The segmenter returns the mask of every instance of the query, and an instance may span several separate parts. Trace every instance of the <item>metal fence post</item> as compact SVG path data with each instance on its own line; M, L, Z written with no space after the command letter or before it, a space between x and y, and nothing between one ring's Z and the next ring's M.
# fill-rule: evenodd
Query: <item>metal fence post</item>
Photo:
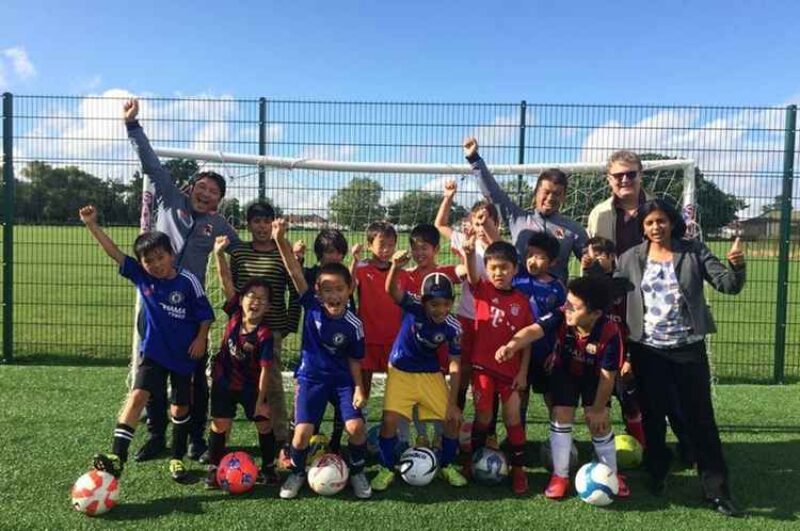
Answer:
M525 100L522 100L520 104L520 118L519 129L518 152L518 164L525 164L525 143L527 104ZM522 208L527 208L531 205L523 205L523 175L519 174L517 181L517 201Z
M266 128L266 98L263 97L259 99L259 135L258 152L260 156L266 156L266 143L267 139ZM259 166L258 173L258 195L259 201L264 201L266 196L266 171L263 166Z
M4 92L3 97L3 208L3 260L2 265L3 285L2 294L3 316L3 363L13 362L13 240L14 214L14 180L13 157L13 94Z
M775 344L774 374L773 378L775 383L784 383L785 359L785 347L787 320L788 292L788 276L790 245L792 225L791 221L793 208L792 204L797 106L792 104L786 108L785 138L782 185L779 248L778 275L776 309Z

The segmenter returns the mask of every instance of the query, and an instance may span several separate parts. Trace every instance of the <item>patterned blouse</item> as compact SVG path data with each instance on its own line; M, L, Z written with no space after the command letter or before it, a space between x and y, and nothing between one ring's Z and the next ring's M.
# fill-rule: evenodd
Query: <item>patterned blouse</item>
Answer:
M641 288L644 302L644 343L657 348L673 348L703 340L701 335L692 334L692 330L688 323L676 273L672 261L660 262L648 259L642 280Z

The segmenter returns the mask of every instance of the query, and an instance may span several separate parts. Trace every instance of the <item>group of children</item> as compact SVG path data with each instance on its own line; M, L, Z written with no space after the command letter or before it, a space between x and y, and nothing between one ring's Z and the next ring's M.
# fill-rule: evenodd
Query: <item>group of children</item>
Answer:
M287 442L290 470L280 489L280 498L294 498L304 483L310 440L319 429L327 404L333 404L336 422L331 445L338 450L342 430L347 432L351 487L358 498L368 498L392 484L398 445L408 444L410 421L417 423L418 444L428 444L426 423L433 423L441 475L452 487L466 485L472 473L469 454L460 468L454 465L467 390L471 387L475 412L471 437L471 453L493 443L499 407L505 424L513 492L521 496L530 490L524 466L525 426L530 390L541 395L548 410L554 470L544 494L552 499L564 498L569 486L569 464L575 408L582 404L598 460L616 470L616 454L609 412L612 393L621 398L628 431L643 443L640 420L625 355L624 324L614 306L624 290L610 279L615 261L613 244L600 238L590 239L582 264L584 275L566 284L550 273L559 255L559 241L550 234L535 231L527 239L524 256L501 237L497 209L490 203L478 201L462 228L452 229L447 222L457 187L449 181L435 223L418 225L410 232L409 250L397 250L398 234L390 223L376 220L366 230L366 246L353 246L351 267L343 264L349 245L339 230L324 229L313 244L318 263L305 268L299 259L304 247L288 242L286 222L265 209L256 212L258 237L280 260L298 307L303 309L300 361L295 373L294 428ZM198 280L191 273L177 268L168 236L154 232L140 234L134 245L135 259L125 255L99 227L94 207L81 208L80 217L101 246L120 266L120 274L136 284L145 306L147 324L134 384L115 428L111 452L94 456L94 467L120 476L136 424L147 399L170 379L173 429L171 476L178 482L192 481L182 461L186 450L190 377L196 360L205 355L213 312ZM259 483L279 485L275 464L279 442L274 434L275 406L269 400L281 383L270 375L277 372L278 342L291 326L276 332L270 324L272 302L283 293L272 293L269 282L256 274L243 281L228 265L228 237L220 236L213 247L228 317L221 343L210 360L211 406L207 486L216 487L216 468L225 453L226 441L239 404L256 426L262 461ZM366 409L374 372L387 374L378 447L378 473L368 481L364 472L367 449ZM457 266L436 263L442 236L461 260ZM461 284L461 297L453 316L457 284ZM620 497L630 493L620 476Z

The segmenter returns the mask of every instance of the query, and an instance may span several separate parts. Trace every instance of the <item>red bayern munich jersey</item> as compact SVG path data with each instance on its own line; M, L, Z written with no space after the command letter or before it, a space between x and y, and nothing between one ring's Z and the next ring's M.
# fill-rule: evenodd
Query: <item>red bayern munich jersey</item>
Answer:
M385 290L385 284L389 269L380 269L367 260L358 263L355 272L358 294L358 316L363 323L365 340L365 344L387 344L391 346L399 332L401 320L401 309Z
M502 380L511 382L519 372L521 361L520 352L511 360L499 364L495 359L495 354L498 348L505 344L518 332L534 322L527 296L516 290L498 290L487 279L481 279L477 285L470 285L475 299L475 336L472 354L472 364L474 368L485 371Z
M404 275L399 276L398 281L398 285L401 291L407 291L417 296L421 296L420 292L423 280L428 275L434 273L440 273L446 276L455 284L461 283L461 280L456 273L456 265L438 265L424 272L419 267L408 270L404 270Z

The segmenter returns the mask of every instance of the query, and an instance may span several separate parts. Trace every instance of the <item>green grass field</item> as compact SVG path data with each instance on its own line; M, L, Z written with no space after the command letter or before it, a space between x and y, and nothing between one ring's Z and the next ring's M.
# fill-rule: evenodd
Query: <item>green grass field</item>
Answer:
M14 294L15 298L15 355L20 363L118 365L128 362L134 292L127 282L116 274L116 270L83 227L17 226L15 230L14 258L15 266ZM719 327L719 333L712 338L711 348L716 377L723 381L742 383L769 382L773 372L777 262L775 248L761 244L747 244L753 255L749 261L748 282L743 293L736 297L724 296L708 290L708 298ZM797 261L791 261L789 271L790 275L787 338L786 343L786 373L789 380L800 379L800 272ZM118 227L108 231L123 248L128 249L136 234L136 228ZM292 231L290 238L305 240L310 248L307 257L310 264L314 259L311 249L315 232ZM220 299L215 273L209 270L208 285L212 298ZM297 347L297 336L290 336L287 347L290 355L285 358L290 362ZM728 243L721 242L710 244L720 256L724 256ZM347 234L351 243L363 240L363 234ZM453 256L448 252L442 252L441 262L453 261ZM401 235L399 245L406 245L406 235Z
M333 529L672 529L797 528L800 515L800 491L795 484L800 476L800 394L797 386L776 387L741 385L718 386L715 391L717 412L736 497L749 514L747 520L729 520L707 509L701 501L699 483L693 471L675 470L669 481L667 494L659 499L648 494L641 470L628 473L633 497L603 509L589 506L574 498L561 502L549 502L540 495L548 475L538 463L538 443L547 434L542 408L538 403L531 405L529 467L531 495L514 499L507 484L492 488L472 485L456 490L437 480L428 487L417 489L396 483L391 490L368 501L358 501L347 491L332 498L322 498L305 491L297 501L278 500L277 489L260 488L239 498L204 490L200 484L181 486L168 479L165 459L141 464L131 462L121 482L121 504L105 516L91 519L72 510L69 500L69 487L87 468L92 453L109 448L116 413L125 391L124 367L0 366L0 504L0 529L94 529L99 528L200 529L214 528ZM240 420L235 427L233 445L255 451L255 429ZM575 429L583 461L589 459L588 433L583 427ZM144 437L140 429L131 449L137 449ZM200 476L202 468L195 464L192 469Z

